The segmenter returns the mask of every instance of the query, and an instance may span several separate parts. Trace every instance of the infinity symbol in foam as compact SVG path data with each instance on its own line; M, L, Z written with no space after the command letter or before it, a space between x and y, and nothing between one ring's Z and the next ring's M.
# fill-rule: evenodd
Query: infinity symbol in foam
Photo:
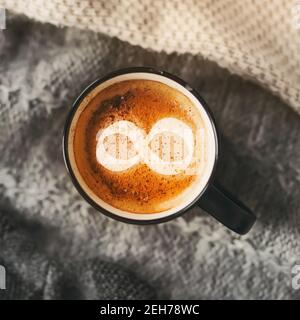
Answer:
M194 136L190 127L183 122L175 118L164 118L155 123L148 135L142 129L137 127L134 123L127 121L118 121L103 130L99 131L97 136L96 157L98 162L106 168L112 171L123 171L141 162L147 164L152 170L162 174L169 175L178 174L187 168L190 164L192 160L194 151ZM134 151L130 150L128 139L134 147ZM150 146L152 142L156 151L155 153ZM120 137L126 137L126 140L120 142ZM115 137L119 136L119 144Z

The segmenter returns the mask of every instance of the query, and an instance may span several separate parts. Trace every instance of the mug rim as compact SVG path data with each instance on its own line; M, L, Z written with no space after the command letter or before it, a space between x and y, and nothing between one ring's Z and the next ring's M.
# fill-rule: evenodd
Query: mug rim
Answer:
M66 121L64 126L62 144L64 162L73 184L81 196L95 209L101 213L115 220L131 224L142 225L155 224L169 221L178 217L185 213L189 209L196 205L199 200L214 179L218 160L219 150L219 143L218 134L215 121L212 112L205 101L200 94L185 81L179 77L163 70L144 66L142 67L130 67L118 69L109 73L102 77L96 79L82 90L73 103L71 109L67 114ZM215 151L214 162L212 170L208 180L203 188L195 198L183 208L166 216L154 219L134 219L123 217L109 211L102 207L90 197L80 184L72 168L69 157L68 146L68 138L72 121L83 99L94 89L101 84L118 76L132 73L147 73L159 75L175 81L191 93L200 103L209 118L213 133L215 142Z

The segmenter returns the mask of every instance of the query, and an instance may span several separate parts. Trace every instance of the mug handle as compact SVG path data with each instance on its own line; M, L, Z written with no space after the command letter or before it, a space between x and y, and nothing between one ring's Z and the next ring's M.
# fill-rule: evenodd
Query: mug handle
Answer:
M235 198L232 194L225 190L220 186L215 184L211 184L206 190L198 202L198 206L204 210L228 228L237 233L242 235L247 233L252 227L256 220L255 216L242 202Z

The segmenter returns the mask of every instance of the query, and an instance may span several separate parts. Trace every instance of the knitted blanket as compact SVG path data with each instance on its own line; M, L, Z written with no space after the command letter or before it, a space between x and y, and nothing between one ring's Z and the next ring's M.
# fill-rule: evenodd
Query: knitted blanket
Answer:
M270 1L254 0L222 0L218 1L204 0L109 0L32 0L28 1L20 0L0 0L0 5L16 12L25 14L37 20L63 26L69 26L96 31L118 38L129 43L158 51L199 54L236 73L259 82L266 86L281 97L300 113L300 0L274 0Z
M60 28L31 21L22 16L15 16L8 10L7 29L0 33L0 261L7 271L7 290L0 290L0 297L11 299L21 298L32 299L78 298L89 299L126 298L133 299L158 297L192 299L300 299L300 291L291 287L291 269L300 259L299 241L300 229L300 148L299 143L300 117L280 99L252 82L246 81L198 55L157 52L144 49L105 35L75 28ZM111 220L93 209L82 199L74 188L65 169L62 156L61 141L65 118L75 97L88 83L114 69L134 65L152 65L169 71L185 79L202 94L212 109L221 133L222 152L217 177L225 187L234 193L257 214L258 220L251 232L243 237L232 233L196 207L177 219L163 224L148 226L134 226ZM300 63L295 54L295 59L280 63L281 68L265 66L273 70L268 76L265 69L255 69L269 86L271 79L278 79L278 93L296 107L299 96L299 81L289 85L298 70L293 63ZM152 25L164 25L159 18L164 10L158 14L154 11ZM290 71L285 78L278 77L286 66ZM177 10L187 4L177 4ZM240 67L241 58L235 66ZM94 2L82 1L86 5Z

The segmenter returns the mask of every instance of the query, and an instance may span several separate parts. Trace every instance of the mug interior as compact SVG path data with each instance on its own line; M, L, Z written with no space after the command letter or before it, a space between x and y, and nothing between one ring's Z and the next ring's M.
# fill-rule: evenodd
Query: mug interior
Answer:
M64 139L64 154L66 165L74 183L78 190L85 199L97 209L102 212L117 219L130 222L147 222L163 220L167 220L174 215L181 213L187 209L196 202L205 190L213 174L216 163L218 148L218 144L216 131L213 119L202 98L182 80L167 73L159 71L147 70L147 68L133 68L119 71L104 78L96 81L83 91L74 104L66 124ZM73 142L76 124L81 113L91 100L100 92L104 89L114 84L127 80L148 80L157 81L167 85L179 91L189 98L199 111L207 129L208 141L211 145L209 149L208 156L207 167L200 181L193 184L192 190L189 189L184 201L177 206L167 210L155 213L134 213L118 209L107 203L93 193L85 182L77 168L73 148Z

